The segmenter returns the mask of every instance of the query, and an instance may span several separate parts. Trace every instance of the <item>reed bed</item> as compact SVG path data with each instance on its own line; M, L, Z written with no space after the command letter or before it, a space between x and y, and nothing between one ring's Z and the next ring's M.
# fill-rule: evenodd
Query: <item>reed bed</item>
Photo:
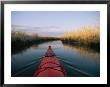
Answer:
M55 37L44 37L40 36L36 33L28 34L24 32L18 32L12 31L11 36L11 41L13 45L17 45L16 44L20 45L24 45L29 44L42 42L47 41L59 39Z
M35 38L38 38L38 34L34 34L36 33L29 35L27 33L23 32L13 32L12 30L11 36L11 40L12 44L17 45L15 44L22 45L30 44L28 43L31 42L37 39Z
M11 36L11 53L14 54L18 53L22 51L23 51L31 46L31 45L36 44L37 45L44 42L55 40L59 39L55 37L47 37L49 36L45 37L42 37L40 36L36 33L28 34L24 32L18 32L12 31Z
M79 43L80 44L94 48L95 48L99 49L100 47L100 31L99 27L92 28L88 27L83 27L85 28L82 28L76 31L72 32L65 33L63 37L62 38L63 41L69 43L73 43L77 42L77 45Z

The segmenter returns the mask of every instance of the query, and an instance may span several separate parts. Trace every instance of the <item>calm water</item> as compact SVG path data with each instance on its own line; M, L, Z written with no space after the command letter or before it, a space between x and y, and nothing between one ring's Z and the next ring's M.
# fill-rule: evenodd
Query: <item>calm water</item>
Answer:
M37 69L40 62L40 58L44 55L49 45L51 45L55 53L58 57L58 58L61 62L64 67L64 68L68 74L68 76L74 77L78 77L93 76L93 77L100 76L100 54L97 52L95 52L92 50L85 48L78 47L65 44L64 44L60 41L50 41L52 42L47 42L37 45L36 44L31 46L30 47L25 49L26 50L22 50L22 51L15 54L12 54L11 66L12 72L11 70L12 76L27 77L33 76L34 73L36 69Z

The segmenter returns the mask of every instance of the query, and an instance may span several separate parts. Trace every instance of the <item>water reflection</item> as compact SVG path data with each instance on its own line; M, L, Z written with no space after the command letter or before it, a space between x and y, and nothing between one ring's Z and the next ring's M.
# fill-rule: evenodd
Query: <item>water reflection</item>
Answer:
M12 55L25 52L30 46L11 46L11 55Z
M34 44L34 46L33 44L31 48L34 50L37 50L38 49L38 45Z
M63 48L63 45L61 41L59 40L55 40L57 41L46 42L38 45L39 48L49 48L47 47L51 45L52 48L55 49Z
M99 61L100 61L100 57L99 53L95 51L90 49L91 48L85 48L71 45L67 44L64 44L64 48L66 49L70 49L77 52L82 56L84 57L82 58L88 57L89 59L89 56L93 56L93 58L95 58Z
M67 44L62 43L60 40L56 40L58 41L52 41L38 44L34 44L28 47L20 47L15 49L14 48L15 52L12 51L12 58L11 65L12 71L11 69L12 76L20 76L20 77L24 76L29 77L33 76L33 75L35 71L38 67L40 62L39 58L41 58L45 53L49 45L51 45L53 50L54 50L55 54L60 57L61 58L59 58L63 65L65 69L68 73L68 76L76 77L85 76L85 73L89 75L96 76L100 76L100 53L94 51L90 49L86 48L79 47Z

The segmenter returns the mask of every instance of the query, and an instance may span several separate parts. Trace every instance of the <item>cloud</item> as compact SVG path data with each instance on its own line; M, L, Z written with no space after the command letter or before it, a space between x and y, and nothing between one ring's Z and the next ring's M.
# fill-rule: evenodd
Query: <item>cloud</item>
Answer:
M57 26L49 26L35 27L25 26L17 25L13 25L11 27L13 32L14 31L18 31L31 32L35 32L33 31L39 32L43 32L47 31L51 32L56 31L57 33L57 30L61 29Z
M34 32L35 32L39 34L41 34L44 35L42 34L47 35L53 35L51 34L55 35L59 35L62 34L68 30L64 29L63 29L57 26L49 26L35 27L24 26L16 25L12 25L11 28L12 26L12 31L16 31L29 32L27 33L31 32L29 33Z
M36 27L25 26L17 25L13 25L10 27L14 28L25 29L29 28L34 29L55 29L60 27L57 26L48 26Z

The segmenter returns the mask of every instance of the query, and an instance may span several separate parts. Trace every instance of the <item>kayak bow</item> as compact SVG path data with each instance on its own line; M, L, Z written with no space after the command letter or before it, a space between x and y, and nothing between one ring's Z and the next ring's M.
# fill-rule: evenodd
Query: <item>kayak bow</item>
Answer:
M36 77L63 77L67 76L67 74L64 69L60 62L53 51L50 45L46 52L44 56L41 60L41 62L38 68L35 72L33 76Z

